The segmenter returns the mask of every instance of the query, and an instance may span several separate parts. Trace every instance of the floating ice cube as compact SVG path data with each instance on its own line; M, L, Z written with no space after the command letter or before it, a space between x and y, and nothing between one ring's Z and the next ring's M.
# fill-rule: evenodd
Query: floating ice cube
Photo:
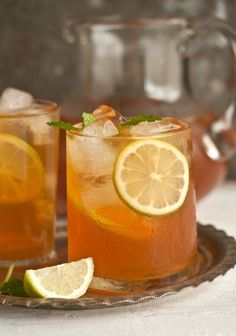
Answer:
M3 91L3 92L0 98L0 111L4 111L9 110L9 112L14 112L14 110L29 107L33 104L34 100L33 96L30 94L26 92L13 88L8 88Z
M96 178L92 177L87 177L86 180L86 186L83 190L82 197L83 204L86 208L91 209L100 208L98 207L105 206L112 204L119 203L119 199L116 192L115 192L112 180L111 174L107 175L106 177L106 175L100 176Z
M41 105L36 103L32 95L29 93L13 88L6 88L3 92L0 98L0 114L18 114L18 113L22 114L22 118L19 119L17 123L13 120L7 121L4 126L5 131L12 133L27 139L30 137L32 141L35 145L40 145L48 143L51 141L52 134L52 130L46 123L51 120L48 116L44 115L40 115L42 111ZM27 115L32 116L28 118Z
M164 121L160 120L162 121L158 121L150 122L146 121L142 122L137 125L130 127L130 134L133 136L151 136L158 135L156 134L167 132L176 129L178 129L180 126L176 124L174 124L169 121Z
M101 121L98 121L85 127L82 131L81 133L84 135L95 136L113 136L119 134L118 130L114 124L111 120L106 120L105 122Z
M111 136L118 135L119 133L118 129L117 128L111 120L108 120L104 123L103 128L103 135L106 136Z
M95 122L83 128L83 131L82 129L81 134L91 136L96 136L98 137L103 136L103 128L104 124L99 122Z
M114 163L117 153L117 148L114 143L111 142L110 139L103 138L103 136L107 136L111 137L114 135L118 134L118 131L114 124L109 120L104 123L99 121L87 126L82 130L81 134L86 136L73 136L73 138L68 140L68 148L70 159L73 165L73 168L78 172L82 174L92 175L94 176L105 175L111 173L112 167Z
M96 176L105 175L111 173L112 169L117 153L116 147L107 143L103 140L99 138L85 137L75 136L73 139L68 141L68 149L70 160L74 170L81 174L86 174L92 176Z
M117 111L106 105L101 105L96 109L94 110L92 114L96 119L97 121L100 120L104 122L107 120L111 120L114 124L118 125L121 121L125 120L126 118L123 116Z

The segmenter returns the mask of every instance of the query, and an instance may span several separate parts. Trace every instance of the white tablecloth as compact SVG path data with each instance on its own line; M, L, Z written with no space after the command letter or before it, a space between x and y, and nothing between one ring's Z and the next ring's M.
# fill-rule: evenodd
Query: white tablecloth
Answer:
M223 277L219 277L210 284L203 284L196 288L186 289L181 293L145 303L129 306L110 309L83 311L63 311L31 309L15 307L0 306L0 336L14 335L19 336L46 336L51 335L80 336L93 336L97 335L106 336L124 336L128 335L137 336L141 335L170 336L236 336L236 268L231 270ZM231 182L220 187L210 196L199 204L197 210L198 220L204 223L212 223L217 227L225 230L228 234L236 236L236 183Z

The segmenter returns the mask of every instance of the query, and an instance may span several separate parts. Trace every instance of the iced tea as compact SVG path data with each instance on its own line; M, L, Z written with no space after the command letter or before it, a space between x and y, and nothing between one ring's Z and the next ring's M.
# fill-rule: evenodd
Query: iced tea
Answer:
M58 147L58 131L48 126L47 121L59 119L59 107L54 103L43 101L35 101L30 107L16 109L11 111L7 110L0 113L0 216L1 220L0 225L0 266L6 266L13 261L18 265L25 265L42 262L54 254L55 197L56 196Z
M115 135L104 136L107 130L106 123L96 122L90 126L90 131L85 133L86 127L81 131L71 131L67 133L67 181L68 203L68 248L69 260L76 260L90 256L94 258L95 266L95 275L100 277L131 282L141 280L157 279L172 275L188 268L195 261L197 250L197 242L195 212L195 196L192 172L192 150L191 131L187 123L171 118L164 118L155 122L142 122L135 126L123 127L116 125L117 131ZM144 212L133 204L128 197L126 199L117 185L116 172L119 160L135 147L139 147L143 142L165 147L160 151L171 148L186 160L189 179L185 195L181 205L172 211L157 215L153 212L148 214L148 200L141 196L137 200L143 204ZM166 161L158 162L161 156L153 159L147 146L142 153L142 159L139 163L132 153L126 164L133 160L143 167L151 160L158 168L147 177L153 179L153 183L149 183L146 197L155 197L153 208L162 206L160 200L166 197L162 195L163 190L158 189L159 182L158 170L165 174L176 165L176 173L178 169L178 160L173 159L172 165L167 166L172 154L167 152ZM130 194L139 193L138 189L142 190L146 176L137 174L138 168L133 169L130 176L123 171L120 176L132 180L124 192L130 191ZM170 204L172 196L176 192L174 182L181 188L182 180L177 176L168 176ZM150 171L151 163L145 169ZM160 194L159 199L155 196Z

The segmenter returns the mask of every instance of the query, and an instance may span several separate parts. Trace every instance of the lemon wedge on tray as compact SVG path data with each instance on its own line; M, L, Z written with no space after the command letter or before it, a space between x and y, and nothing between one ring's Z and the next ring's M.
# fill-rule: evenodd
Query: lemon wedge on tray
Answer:
M77 261L71 262L49 267L42 268L37 270L26 270L24 278L24 286L26 293L31 297L40 298L54 298L75 299L80 297L85 294L92 280L94 271L94 263L92 257L87 258Z

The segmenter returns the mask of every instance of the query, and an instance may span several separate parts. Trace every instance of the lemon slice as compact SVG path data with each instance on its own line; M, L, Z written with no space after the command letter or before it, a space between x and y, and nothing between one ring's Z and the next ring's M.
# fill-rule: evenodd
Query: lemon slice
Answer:
M118 235L122 235L129 238L134 239L144 239L143 232L137 231L134 232L133 228L134 228L135 219L138 220L137 216L139 216L132 211L126 211L130 209L122 207L118 205L113 205L111 204L106 207L94 209L87 209L88 214L96 223L101 228L107 231L108 230L113 233Z
M134 210L147 215L165 215L175 211L180 208L184 201L188 190L189 180L189 167L186 157L174 146L166 142L154 139L147 139L133 142L126 146L119 155L115 163L113 181L118 194L123 201Z
M18 203L25 202L34 198L42 190L43 176L43 166L39 155L29 144L17 137L9 134L0 133L0 203Z
M93 259L90 257L88 258L79 260L79 261L72 262L44 268L36 270L26 270L24 278L24 284L25 290L30 297L55 298L73 299L78 298L86 293L87 290L93 277L94 267Z

